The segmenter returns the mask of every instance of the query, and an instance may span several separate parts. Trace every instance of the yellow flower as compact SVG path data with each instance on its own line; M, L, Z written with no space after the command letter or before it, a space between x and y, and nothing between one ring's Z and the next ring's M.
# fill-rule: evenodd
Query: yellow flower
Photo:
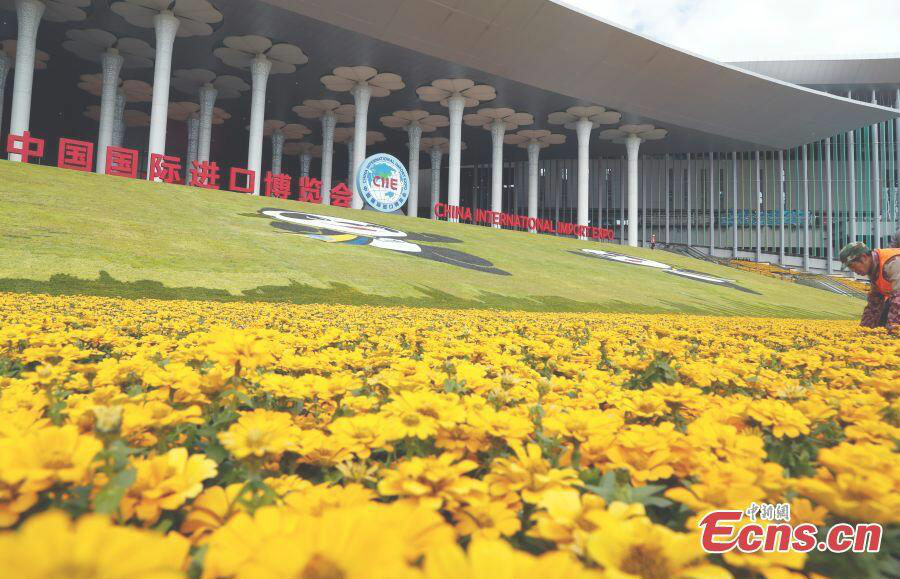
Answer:
M0 533L0 567L5 577L71 577L121 579L175 579L184 577L190 543L175 533L165 536L151 531L113 525L108 518L96 515L86 515L73 522L64 513L55 511L40 514L28 520L17 532Z
M539 503L546 492L570 486L578 481L575 469L562 469L552 468L549 462L543 458L539 445L530 444L525 447L514 445L515 458L497 458L491 466L491 472L486 475L484 479L492 496L510 503L518 500L517 493L526 502L534 504Z
M362 460L370 457L373 450L385 449L389 451L392 447L387 442L402 438L408 430L401 424L402 420L392 419L373 414L361 414L351 417L342 417L335 420L328 428L334 436L335 444L339 444Z
M634 482L641 483L668 478L684 469L689 453L684 435L675 431L673 423L664 423L658 426L633 425L626 428L618 434L613 444L608 450L609 465L613 468L623 468L628 470Z
M203 481L217 475L216 463L204 455L197 454L189 456L185 448L179 447L171 450L165 454L149 458L141 458L133 461L133 465L136 470L136 479L123 498L119 506L123 518L127 520L134 516L147 525L155 523L163 510L174 510L180 508L189 499L196 497L203 489Z
M384 475L378 485L378 492L385 496L394 496L405 497L405 501L435 510L445 507L452 508L460 500L479 490L479 481L464 475L477 468L478 464L470 460L456 461L456 457L448 452L435 457L423 458L416 457L397 463L384 471Z
M243 507L237 500L244 485L240 483L234 483L225 488L214 486L206 489L193 501L188 510L180 529L181 533L188 535L194 543L202 542L209 534L226 523L237 513L242 511Z
M511 536L520 530L521 526L516 510L498 501L494 501L488 498L478 498L455 510L455 517L457 521L456 528L460 535L469 535L481 538L496 539L502 536Z
M587 552L591 559L602 567L607 576L623 579L693 579L699 577L706 579L730 579L731 575L726 569L709 563L700 545L699 535L690 533L679 533L664 526L655 524L644 518L635 518L595 532L587 540Z
M568 578L577 579L601 576L585 568L571 555L564 553L551 553L538 557L514 549L505 541L494 539L473 539L465 553L457 544L447 544L431 549L426 555L424 563L425 577L429 579L509 579L532 578L537 579Z
M277 457L286 451L296 449L296 431L291 415L287 413L257 409L251 412L243 414L236 423L232 424L226 432L219 433L218 437L223 446L236 458L241 459L249 456L262 457L267 455Z
M87 481L94 468L93 462L95 457L103 448L102 442L92 436L80 434L75 426L68 425L60 427L52 426L34 431L18 439L12 439L0 452L9 456L3 478L10 480L27 480L30 487L40 490L58 482L66 483L81 484Z
M779 438L783 437L796 438L800 436L809 434L810 421L800 412L787 403L779 400L762 400L751 403L747 409L747 415L764 426L772 428L773 435Z
M428 548L453 541L453 532L436 513L398 505L365 504L361 506L327 510L319 517L304 516L278 507L262 507L252 516L240 513L211 536L204 566L203 578L226 577L258 579L292 577L413 577L417 574L410 564Z

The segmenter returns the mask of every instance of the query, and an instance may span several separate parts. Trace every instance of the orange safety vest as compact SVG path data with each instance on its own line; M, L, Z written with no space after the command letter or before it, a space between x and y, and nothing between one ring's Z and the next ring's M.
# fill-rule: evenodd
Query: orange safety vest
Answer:
M873 285L880 294L885 297L890 297L893 292L893 287L891 282L884 278L884 268L887 262L895 258L900 258L900 249L896 248L885 248L872 251L877 256L878 262L878 269L875 277L872 281Z

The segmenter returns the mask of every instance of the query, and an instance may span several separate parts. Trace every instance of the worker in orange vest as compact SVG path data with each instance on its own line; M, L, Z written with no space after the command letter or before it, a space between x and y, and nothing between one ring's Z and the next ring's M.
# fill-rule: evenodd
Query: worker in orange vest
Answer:
M870 281L870 291L867 305L863 313L861 323L862 327L886 327L890 333L900 333L900 248L887 248L871 250L862 242L853 242L846 245L840 252L841 262L859 276L868 276Z
M655 233L653 234L651 234L650 243L650 245L651 249L655 249L656 243L656 237Z

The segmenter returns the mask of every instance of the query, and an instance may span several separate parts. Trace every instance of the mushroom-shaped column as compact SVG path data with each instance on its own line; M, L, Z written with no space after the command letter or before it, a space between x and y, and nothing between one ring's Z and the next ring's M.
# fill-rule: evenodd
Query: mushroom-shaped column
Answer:
M127 98L125 92L121 89L117 90L116 99L113 134L111 142L112 146L121 147L124 145L125 128L124 118L124 114L127 103Z
M15 67L18 52L16 40L4 40L0 46L0 134L2 134L2 122L5 102L4 98L5 86L8 72ZM46 69L50 56L45 52L36 49L33 67L36 70L42 70Z
M86 60L100 63L102 74L101 100L96 159L96 173L105 173L107 149L112 143L115 123L117 91L121 69L148 68L153 67L154 49L144 41L132 38L119 38L108 32L98 29L67 31L68 40L63 43L64 48Z
M442 157L449 152L449 140L445 137L426 137L421 139L420 148L424 151L428 151L430 158L431 182L430 205L430 219L436 219L434 207L436 203L440 201L441 169ZM466 146L465 143L460 143L461 150L465 150Z
M192 165L192 161L196 159L197 144L199 129L199 122L198 115L200 108L198 104L191 102L184 101L180 102L170 102L168 109L168 119L174 121L186 123L187 127L186 160L184 174L189 175ZM194 122L193 135L192 132L192 118Z
M616 143L625 144L628 158L628 184L627 188L628 196L628 245L634 247L638 246L638 155L640 144L646 140L657 140L665 137L669 131L647 124L625 124L616 129L607 129L598 134L601 139L611 140Z
M464 122L470 126L480 126L487 130L491 131L492 139L492 181L491 210L495 212L502 212L503 145L506 132L517 130L520 126L533 124L534 120L532 115L528 113L517 112L509 108L484 108L473 114L465 115ZM496 223L493 227L500 228Z
M393 91L402 90L405 86L400 76L392 73L379 73L375 68L365 66L335 68L332 75L323 76L320 81L330 90L338 92L349 92L354 96L355 108L355 119L353 152L349 180L353 194L352 207L359 210L364 206L356 184L355 173L366 157L367 119L369 101L371 97L386 97Z
M461 131L463 112L464 108L477 106L481 102L492 100L496 98L496 93L494 88L488 85L476 85L471 79L441 79L433 81L430 85L416 88L420 99L426 102L439 102L449 109L450 125L448 199L448 205L458 206L460 197L461 137Z
M5 86L8 73L12 62L8 55L4 51L0 50L0 134L2 134L2 127L5 91Z
M410 180L410 191L407 206L407 215L411 217L417 217L418 205L419 171L419 155L421 147L421 138L423 133L433 132L440 127L445 127L449 125L449 119L442 115L433 115L423 110L413 110L409 111L396 111L390 116L381 117L382 124L387 127L406 130L408 137L409 159L408 167Z
M221 22L222 14L207 0L122 0L112 3L110 8L133 26L155 29L156 50L151 113L151 123L148 148L148 168L153 154L165 154L166 135L172 56L175 37L209 36L213 31L211 24Z
M232 75L218 75L211 71L203 69L185 69L174 71L173 85L177 90L192 95L197 95L200 107L199 118L200 125L198 139L197 162L209 162L213 124L219 124L214 122L216 108L215 106L217 99L231 99L240 97L242 92L250 90L250 86L240 78Z
M188 119L188 143L186 161L184 168L184 178L186 184L190 183L190 172L193 165L197 158L199 141L199 113L192 113Z
M116 130L121 134L115 137L118 141L118 146L124 144L124 136L128 128L145 128L150 126L150 117L146 112L139 110L125 108L123 103L123 110L121 116L120 127ZM99 122L100 118L100 107L97 105L91 105L84 111L84 116L93 120ZM125 100L123 97L122 101L124 104Z
M121 82L118 78L114 78L118 86L114 91L115 98L112 113L112 129L108 145L120 146L124 137L125 126L123 119L126 103L147 103L152 101L153 88L150 84L139 80L129 80ZM79 88L95 96L101 97L101 105L97 117L98 123L102 124L103 115L107 113L102 106L102 100L104 91L108 90L109 75L99 73L82 75L78 84ZM104 153L102 165L98 160L96 171L101 174L105 172L106 165L105 161L106 156ZM115 136L118 128L119 141Z
M538 166L540 150L550 146L564 143L566 139L564 135L554 134L547 130L522 130L515 134L505 136L505 143L517 145L527 150L529 161L528 215L529 218L537 218L539 193L538 188ZM529 231L535 232L534 228Z
M285 140L301 139L312 132L306 125L298 124L288 124L280 120L271 119L264 122L264 135L272 138L272 174L280 174L282 171L282 165Z
M343 127L338 127L334 133L334 142L346 144L348 151L348 179L353 179L358 166L355 153L356 149L357 134L355 128ZM363 148L373 145L377 143L386 141L385 135L378 131L367 131L363 144Z
M355 106L347 104L342 104L335 100L326 99L322 100L310 99L304 101L302 105L295 106L292 110L299 116L305 119L321 119L322 127L322 145L321 149L322 161L321 167L322 199L325 205L330 204L330 193L332 184L334 132L337 123L347 123L353 120L355 113Z
M621 119L621 113L610 111L601 106L573 106L562 112L551 113L548 118L548 123L562 125L567 128L576 130L578 142L578 170L577 193L577 225L588 226L589 218L589 148L591 130L601 125L609 125L618 123Z
M255 173L254 195L260 195L261 168L267 82L270 74L294 74L296 67L307 63L308 59L301 49L291 44L274 44L268 38L252 35L227 37L224 41L224 46L216 49L213 53L229 66L242 69L250 69L252 78L251 99L251 113L248 150L248 169Z
M36 43L38 29L42 18L54 22L80 21L86 19L86 13L80 8L87 7L91 0L15 0L15 9L17 14L18 32L15 55L15 67L10 127L10 134L21 134L29 130L33 83L33 74L35 69L37 53ZM9 154L9 161L21 161L19 154ZM2 8L11 8L11 2L4 2Z
M308 142L291 141L286 143L284 147L284 154L299 156L301 167L301 177L309 177L311 164L313 157L321 157L322 151L321 147Z

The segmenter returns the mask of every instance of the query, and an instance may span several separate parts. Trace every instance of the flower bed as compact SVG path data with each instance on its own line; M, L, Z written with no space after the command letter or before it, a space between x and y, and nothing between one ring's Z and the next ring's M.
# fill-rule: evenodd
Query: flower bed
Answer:
M204 577L736 577L871 576L895 573L900 501L900 340L850 322L603 314L575 315L158 301L0 294L0 526L0 570L4 576ZM751 503L790 503L793 523L877 522L886 526L881 554L707 554L701 549L697 521L708 511L725 508L744 510Z

